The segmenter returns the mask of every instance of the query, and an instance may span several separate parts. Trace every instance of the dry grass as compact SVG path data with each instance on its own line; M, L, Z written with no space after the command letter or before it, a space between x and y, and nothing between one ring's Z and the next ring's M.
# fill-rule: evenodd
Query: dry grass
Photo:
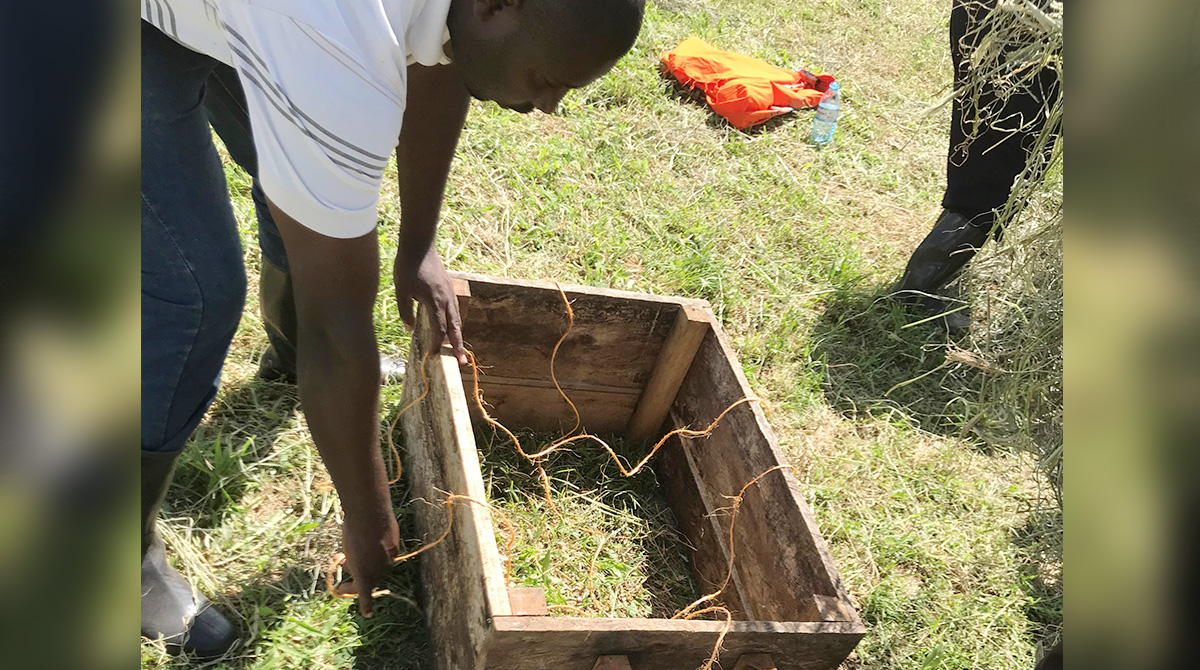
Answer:
M1061 509L1062 499L1063 393L1063 144L1056 136L1063 119L1063 10L1060 2L1043 11L1027 0L1004 2L984 21L989 37L973 55L973 75L963 95L968 99L979 98L979 90L987 84L998 93L992 105L975 105L974 115L985 123L1000 116L999 105L1011 95L1036 93L1044 100L1045 127L1035 136L1028 166L1014 183L1013 194L999 218L1010 226L1010 235L974 262L967 280L979 319L972 342L977 356L1007 370L984 385L970 406L972 430L990 444L1007 444L1039 455L1040 468L1052 476ZM1060 85L1056 95L1047 96L1035 74L1044 67Z
M519 532L511 560L511 583L544 588L553 615L668 618L699 597L687 567L693 550L677 530L673 514L659 492L657 480L651 468L629 478L622 476L605 451L587 446L553 453L542 462L551 480L553 510L547 503L540 478L529 462L520 456L504 436L490 430L478 437L489 501L507 515ZM635 455L620 435L603 437L622 457ZM527 447L548 444L560 436L517 435Z
M708 298L729 333L751 384L773 407L772 421L870 632L846 667L875 669L1030 668L1038 645L1061 626L1061 520L1048 483L1030 458L964 430L985 387L984 372L963 363L945 364L950 343L936 331L902 327L910 317L878 300L933 221L944 184L946 112L925 113L949 92L950 72L946 34L949 0L821 0L817 2L665 0L648 6L646 25L633 53L597 84L567 97L562 115L521 117L475 103L458 154L447 195L439 249L451 268ZM351 604L322 594L322 567L337 547L340 512L335 496L318 486L327 480L290 388L252 379L258 355L265 347L253 287L216 406L194 439L169 499L163 527L176 563L247 631L246 644L219 668L429 668L415 561L399 565L388 576L375 618L363 621ZM758 132L736 132L702 107L680 99L657 73L657 55L693 32L720 46L835 73L846 91L846 110L833 146L817 152L805 143L812 113L791 115ZM385 275L375 316L383 350L403 354L409 341ZM246 177L231 165L227 170L253 285L258 261ZM398 205L390 171L380 212L384 257L394 252ZM403 535L416 541L404 482L393 491ZM144 643L142 668L183 667ZM399 388L384 389L385 421L397 409ZM573 482L598 499L611 489ZM1013 363L976 352L1007 370Z

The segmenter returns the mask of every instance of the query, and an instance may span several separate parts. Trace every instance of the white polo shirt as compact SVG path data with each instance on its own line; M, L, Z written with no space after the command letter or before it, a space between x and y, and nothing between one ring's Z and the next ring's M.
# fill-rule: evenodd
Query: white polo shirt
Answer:
M383 170L397 144L406 102L406 73L408 64L434 65L448 62L442 48L448 37L446 21L450 0L142 0L141 17L186 47L226 63L238 71L245 90L263 190L276 205L301 224L324 235L340 238L359 237L375 228Z

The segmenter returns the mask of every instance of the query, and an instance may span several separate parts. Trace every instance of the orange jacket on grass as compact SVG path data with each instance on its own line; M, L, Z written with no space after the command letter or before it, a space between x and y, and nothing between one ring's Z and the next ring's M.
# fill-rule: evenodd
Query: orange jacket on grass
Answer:
M834 77L786 70L756 58L716 48L693 35L662 55L662 61L667 70L686 86L702 89L711 108L737 128L744 129L796 109L816 107Z

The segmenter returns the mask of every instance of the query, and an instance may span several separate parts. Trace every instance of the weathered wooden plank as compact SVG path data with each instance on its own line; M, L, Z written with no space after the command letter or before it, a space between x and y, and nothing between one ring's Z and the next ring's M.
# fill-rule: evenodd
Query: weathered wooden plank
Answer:
M515 616L546 616L550 614L545 597L544 589L537 587L523 587L509 586L507 590L511 612Z
M777 670L777 666L772 657L768 654L764 654L755 653L741 656L733 670Z
M574 427L574 414L555 388L543 385L491 384L481 377L480 386L490 415L511 429L525 428L540 431L564 433ZM592 432L619 432L624 429L637 401L636 393L619 393L573 389L564 389L579 412L581 426ZM477 405L471 401L471 413L479 419Z
M735 576L748 618L760 621L820 621L829 616L850 616L849 622L858 622L824 542L790 470L770 474L745 493L734 536ZM749 481L773 467L787 463L761 408L755 403L746 403L729 412L709 437L687 440L685 451L693 465L693 474L703 494L713 503L736 494ZM703 427L737 399L753 395L728 342L718 326L708 333L678 394L671 413L681 425ZM847 604L842 610L819 607L813 595L828 596ZM724 515L721 527L728 529L728 517Z
M706 308L710 306L707 300L674 296L667 296L617 289L564 283L560 284L550 280L511 278L456 271L447 272L454 281L460 279L467 282L468 286L480 284L553 291L556 296L559 284L569 294L588 295L625 301L646 302L680 305L686 304Z
M821 620L828 621L854 621L859 619L852 605L847 600L837 597L819 594L814 594L813 599Z
M459 276L455 273L451 273L451 281L456 296L460 298L465 298L469 299L471 297L470 282L466 277Z
M692 575L699 591L705 595L720 588L728 571L729 558L726 537L727 527L723 527L717 515L710 512L718 505L706 500L697 484L680 438L676 436L670 439L660 450L653 467L665 498L671 507L680 531L687 539L693 550L690 563ZM744 619L746 608L735 580L728 585L720 598L720 603L728 608L735 619Z
M441 374L434 374L429 398L433 398L432 407L445 403L441 409L444 417L448 411L453 430L442 433L448 446L455 447L457 459L449 459L445 480L447 492L463 494L479 502L487 503L487 490L484 483L465 393L457 362L447 346L442 348L443 354L435 358ZM497 545L491 512L486 506L462 501L456 510L456 531L461 530L464 543L479 546L478 567L482 572L485 593L489 604L488 610L493 615L505 615L510 613L502 564ZM442 423L435 417L435 429ZM467 567L473 571L477 568L473 565Z
M721 621L692 621L637 619L601 619L509 616L496 618L486 665L487 670L591 670L598 656L625 655L634 670L695 670L708 658L725 623ZM721 658L730 663L746 654L769 654L778 662L778 670L832 670L846 657L862 637L865 629L859 624L847 622L734 622L722 646Z
M490 514L486 508L466 503L456 503L454 523L446 540L420 556L427 615L431 629L438 632L433 641L439 670L473 669L486 653L490 617L511 613ZM457 363L451 356L437 355L425 361L429 390L426 398L403 416L405 475L411 486L413 498L430 503L416 514L418 532L425 542L440 535L445 526L447 510L443 502L448 492L485 500L486 495ZM408 367L414 371L420 363L422 342L428 339L428 323L422 309ZM405 405L422 392L420 375L410 374L406 379L403 395Z
M711 311L684 305L679 311L676 320L663 345L628 425L627 432L634 441L643 441L658 435L681 384L712 321Z
M554 363L559 382L568 385L581 383L640 390L645 386L661 348L682 304L699 305L691 301L585 287L563 286L576 316L570 336L562 343ZM551 283L501 281L468 275L456 275L469 281L470 297L462 299L464 342L472 349L484 374L513 379L550 380L550 354L569 323L559 290Z
M631 670L631 666L627 657L622 655L617 656L603 656L597 659L591 670Z

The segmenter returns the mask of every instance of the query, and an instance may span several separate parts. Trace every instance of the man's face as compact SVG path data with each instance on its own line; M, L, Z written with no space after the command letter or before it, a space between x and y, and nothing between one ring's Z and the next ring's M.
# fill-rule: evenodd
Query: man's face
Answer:
M550 114L570 89L583 87L599 78L615 65L616 59L602 61L566 48L557 48L539 43L538 39L500 38L481 32L476 25L451 22L449 26L452 37L453 63L471 95L477 99L494 101L502 107L521 113L528 113L536 109Z
M502 107L521 113L529 113L535 109L551 114L569 90L586 86L607 72L616 62L612 61L590 69L563 67L559 64L541 63L512 63L509 67L501 68L492 76L478 78L477 82L473 82L471 77L464 75L468 82L468 89L473 97L482 100L492 100Z

